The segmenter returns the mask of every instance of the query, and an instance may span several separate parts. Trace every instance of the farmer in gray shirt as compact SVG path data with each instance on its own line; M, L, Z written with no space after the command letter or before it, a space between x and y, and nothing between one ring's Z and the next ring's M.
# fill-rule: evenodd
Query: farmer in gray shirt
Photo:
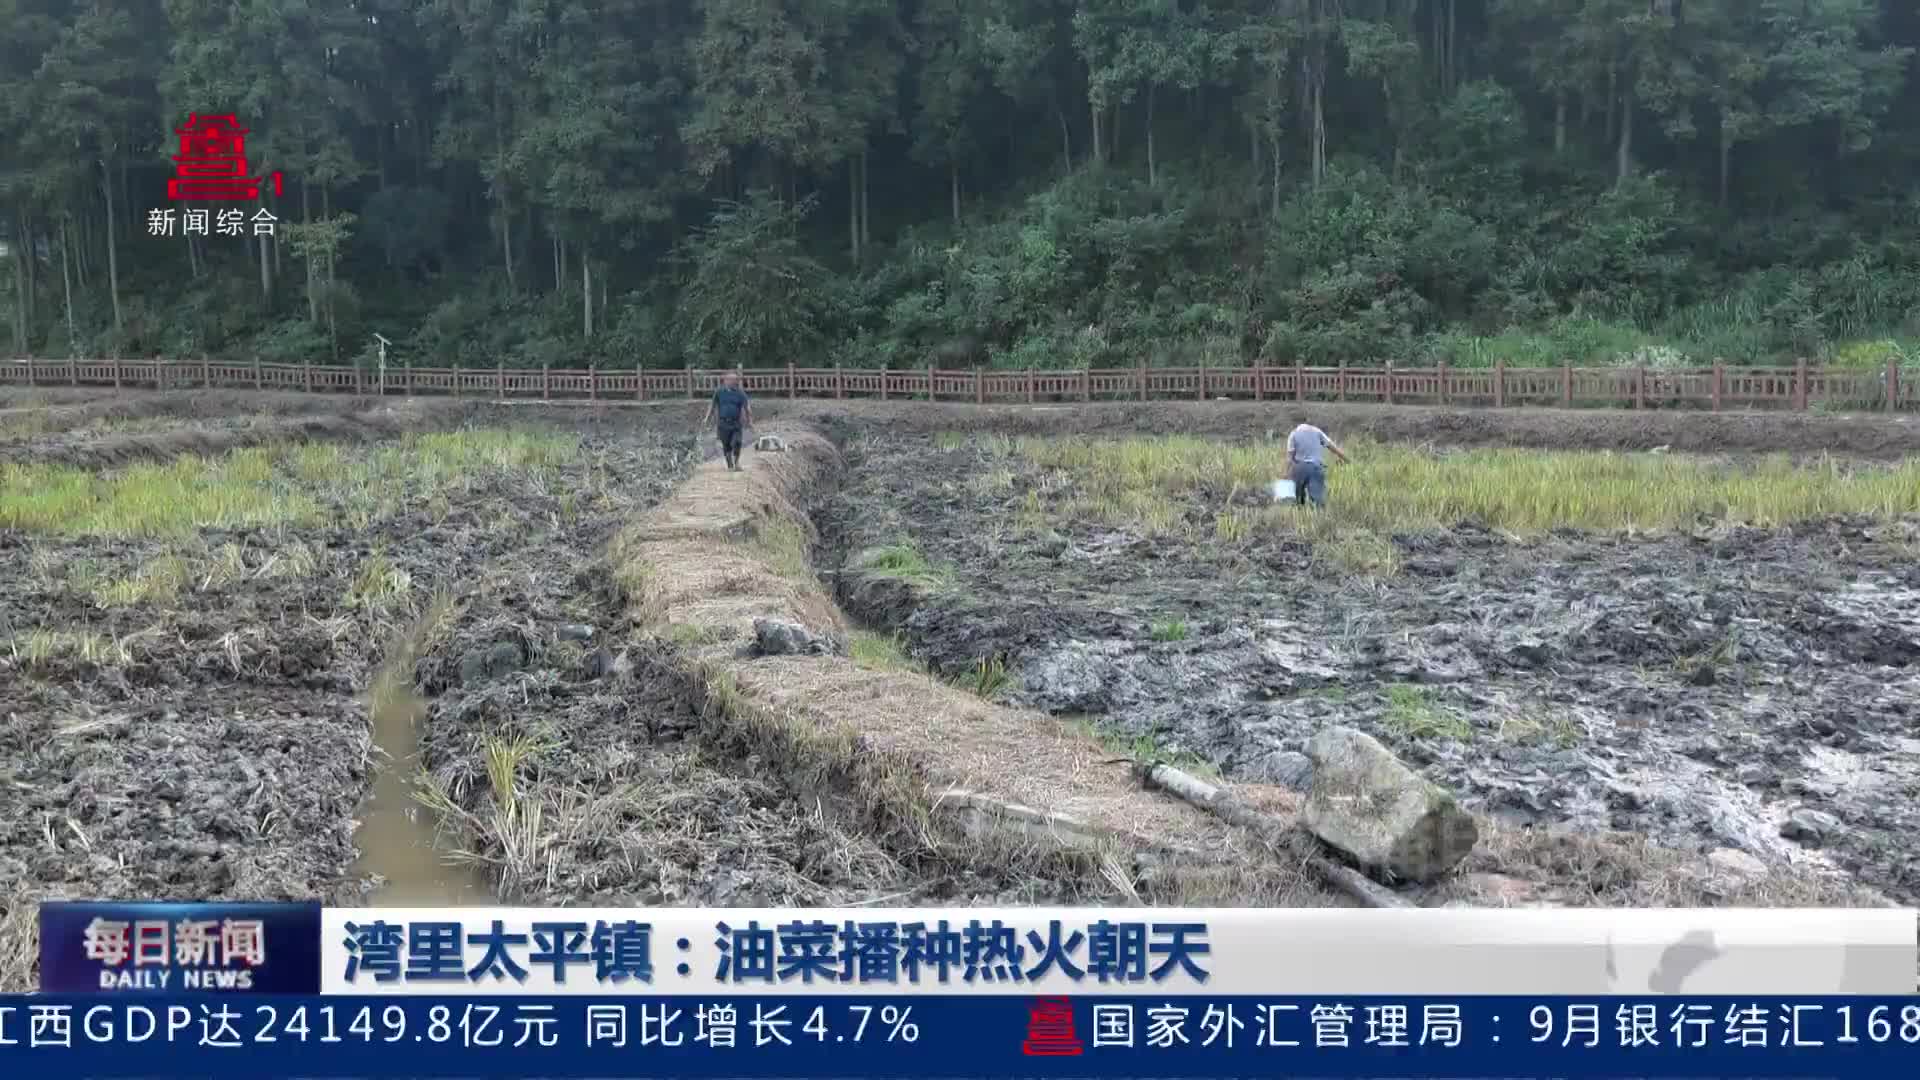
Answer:
M1330 451L1343 462L1348 461L1347 454L1321 429L1311 424L1301 423L1290 433L1287 443L1287 453L1289 476L1295 486L1296 498L1300 505L1324 506L1326 499L1326 476L1323 450Z

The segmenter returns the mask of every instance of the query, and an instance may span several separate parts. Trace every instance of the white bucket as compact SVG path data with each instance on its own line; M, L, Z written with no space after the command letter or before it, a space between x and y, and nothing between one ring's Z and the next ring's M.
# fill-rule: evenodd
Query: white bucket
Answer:
M1275 480L1272 485L1273 498L1275 502L1291 502L1296 500L1296 490L1294 482L1290 480Z

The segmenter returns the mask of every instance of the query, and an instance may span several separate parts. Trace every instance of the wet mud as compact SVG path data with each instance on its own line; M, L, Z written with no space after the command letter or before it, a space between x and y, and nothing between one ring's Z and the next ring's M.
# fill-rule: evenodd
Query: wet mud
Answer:
M401 501L401 513L355 529L344 507L328 526L203 530L185 539L140 540L34 535L0 529L0 871L0 985L19 990L29 980L25 911L44 896L303 899L346 905L384 896L382 869L410 852L422 862L404 865L409 887L459 880L429 867L409 818L407 782L369 805L376 778L411 780L404 759L388 774L374 740L381 668L410 627L504 564L521 567L555 557L548 539L603 498L629 508L672 482L683 455L664 437L641 432L587 433L578 459L556 477L487 466L462 475L455 499ZM178 594L100 605L101 583L133 580L162 562L186 569ZM404 678L386 702L404 724L413 720ZM410 826L406 842L387 843L402 824ZM358 832L363 810L377 842Z
M875 434L855 445L853 475L824 516L839 554L905 541L953 575L946 589L881 576L840 574L842 605L871 625L899 632L913 656L949 674L997 660L1007 664L1010 700L1091 720L1115 736L1206 761L1228 778L1299 786L1311 772L1301 753L1314 732L1335 722L1365 729L1483 813L1511 826L1638 834L1679 853L1741 852L1764 864L1847 878L1903 903L1920 899L1920 862L1911 855L1920 820L1920 525L1831 521L1778 531L1708 528L1682 535L1625 537L1560 533L1526 541L1465 524L1442 533L1390 537L1402 569L1385 579L1347 575L1317 558L1306 540L1256 536L1235 544L1161 542L1110 528L1061 520L1037 535L1014 526L1030 492L1067 498L1064 482L976 442L945 450L924 436Z

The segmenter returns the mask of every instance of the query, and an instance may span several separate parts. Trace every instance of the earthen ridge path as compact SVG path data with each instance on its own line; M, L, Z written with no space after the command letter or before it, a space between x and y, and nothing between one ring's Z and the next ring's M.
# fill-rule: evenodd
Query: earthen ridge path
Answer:
M1073 726L1042 713L1001 707L925 674L867 668L842 655L745 657L755 617L792 619L818 634L845 634L851 626L815 577L778 564L767 535L797 528L813 539L803 500L842 464L837 448L809 424L784 420L754 432L784 438L786 452L746 452L743 472L729 472L718 458L704 462L672 495L619 537L616 557L623 566L645 566L635 620L669 628L698 657L730 673L739 691L757 704L823 729L850 728L874 751L899 755L920 767L934 811L977 827L983 816L1026 835L1050 834L1067 845L1101 844L1215 862L1246 859L1249 847L1238 831L1197 808L1141 787L1131 777L1127 762ZM1236 796L1276 812L1291 810L1293 797L1280 789L1240 784Z

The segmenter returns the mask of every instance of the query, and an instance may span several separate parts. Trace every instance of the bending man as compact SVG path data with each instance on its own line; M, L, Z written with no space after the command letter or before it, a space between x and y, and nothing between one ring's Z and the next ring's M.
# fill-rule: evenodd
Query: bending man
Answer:
M1326 501L1326 471L1322 450L1330 451L1344 463L1348 460L1347 455L1321 428L1303 422L1290 433L1287 443L1287 456L1289 475L1295 486L1295 497L1300 505L1324 506Z

